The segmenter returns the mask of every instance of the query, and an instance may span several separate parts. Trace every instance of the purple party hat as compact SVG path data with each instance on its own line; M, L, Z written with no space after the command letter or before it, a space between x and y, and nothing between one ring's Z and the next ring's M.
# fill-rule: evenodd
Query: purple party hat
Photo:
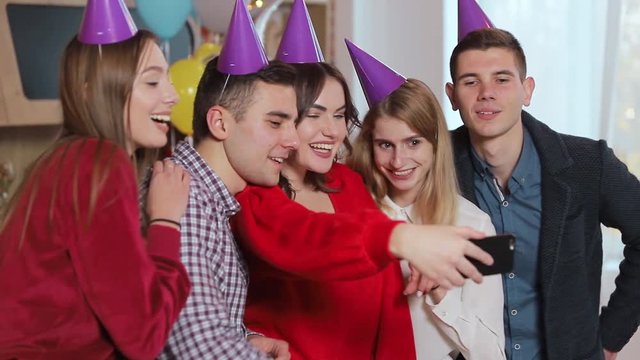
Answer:
M491 21L476 2L475 0L458 0L458 41L462 40L469 32L485 28L493 28L495 27Z
M285 30L276 55L276 58L286 63L311 63L324 62L324 58L316 36L315 31L306 6L304 0L294 0Z
M369 106L371 108L406 82L406 78L393 70L346 39L345 40L353 64L362 87Z
M131 38L137 33L137 28L123 0L88 0L85 10L83 18L77 38L81 42L87 44L103 45L115 43Z
M268 65L268 60L261 42L258 37L252 20L243 0L236 0L229 27L225 37L225 41L218 60L217 68L220 72L231 75L243 75L255 73L259 71Z

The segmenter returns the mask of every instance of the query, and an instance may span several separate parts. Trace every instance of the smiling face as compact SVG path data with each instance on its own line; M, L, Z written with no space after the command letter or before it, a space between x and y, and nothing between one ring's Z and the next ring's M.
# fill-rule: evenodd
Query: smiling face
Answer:
M284 161L298 146L298 138L294 123L296 115L296 95L292 86L269 84L257 80L251 99L251 103L247 106L242 119L231 119L225 122L229 136L223 142L226 155L234 171L246 182L263 186L275 186L278 182Z
M389 188L388 194L393 201L402 206L412 204L416 198L433 165L434 157L433 145L424 137L410 127L405 121L385 115L375 119L375 124L372 133L373 154L376 167L388 182Z
M328 76L320 94L314 103L300 120L297 126L297 131L300 141L300 146L293 161L294 166L301 167L307 170L322 174L326 173L330 170L337 153L347 134L345 114L345 97L341 83Z
M468 128L473 138L481 141L498 138L508 141L514 140L521 131L521 107L529 105L535 84L531 77L522 80L513 51L505 48L492 47L486 50L467 50L460 53L457 62L454 84L447 84L446 91L454 110L458 109L464 123Z
M139 148L160 148L167 143L167 133L169 129L169 125L171 109L177 102L178 96L170 80L168 72L169 67L159 47L153 42L147 42L145 50L138 66L138 70L134 81L130 98L124 111L125 127L128 131L128 147L131 152Z

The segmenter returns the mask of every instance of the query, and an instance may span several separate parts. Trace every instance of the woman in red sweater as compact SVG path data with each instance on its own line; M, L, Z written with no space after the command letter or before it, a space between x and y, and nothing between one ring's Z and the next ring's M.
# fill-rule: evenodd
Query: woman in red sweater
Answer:
M403 296L403 281L397 257L409 259L421 271L445 287L464 283L460 271L480 282L481 276L464 257L464 253L491 263L490 257L464 238L483 236L473 231L449 227L421 226L392 221L379 211L358 174L334 161L341 146L350 147L346 139L347 129L357 123L357 115L344 78L336 68L323 62L322 56L302 0L296 0L277 55L277 59L293 64L297 68L296 89L298 100L298 117L296 125L300 143L295 156L286 160L282 173L281 187L266 188L250 186L236 196L243 208L234 220L236 234L245 252L251 277L244 319L249 328L275 338L282 338L289 342L292 359L415 359L411 322L407 303Z
M62 136L33 164L32 169L10 203L0 227L0 359L111 359L115 358L152 359L161 351L173 323L187 298L189 287L187 274L179 260L179 220L186 207L189 177L183 170L168 162L154 164L146 210L150 219L146 240L141 233L137 196L137 182L133 159L147 148L159 148L166 144L167 120L177 97L168 77L168 66L152 34L146 31L137 31L133 25L129 32L110 42L93 42L90 35L82 32L68 44L62 60L60 92L64 118Z
M382 250L378 263L358 264L360 249L348 247L346 241L332 248L341 253L325 254L317 252L295 255L277 246L278 241L271 236L270 227L285 223L290 224L292 233L313 232L313 226L331 228L334 223L329 215L342 213L351 214L361 210L362 215L383 220L371 238L388 236L395 223L388 221L379 211L359 176L345 166L334 162L338 149L344 144L348 149L347 124L354 124L357 116L343 76L332 66L325 63L295 64L298 71L296 86L298 97L299 119L297 124L300 146L293 159L288 160L282 172L282 190L278 188L249 187L237 197L243 209L236 219L240 242L246 247L251 279L245 313L245 321L248 327L269 336L284 339L289 342L292 359L370 359L380 353L378 347L388 345L398 359L414 358L411 322L406 301L391 301L402 295L403 281L398 263L386 267L394 259ZM284 218L277 217L266 224L253 221L268 216L267 212L280 210L258 205L262 199L272 205L293 203L301 207L290 209ZM305 208L328 216L306 227L294 219L306 212ZM326 256L343 259L343 267L332 267ZM336 233L351 236L347 223L345 228L335 228ZM304 244L306 238L301 233L296 242ZM380 333L383 328L390 333L387 337ZM355 215L352 221L360 221ZM271 262L271 257L279 259Z
M296 126L301 143L294 157L287 160L282 172L281 188L250 186L236 196L243 210L233 219L237 237L246 254L251 279L245 313L245 322L250 329L289 342L292 359L415 359L411 320L406 300L403 295L404 284L397 257L408 258L418 264L432 264L438 261L430 256L448 257L447 253L439 253L438 244L430 243L433 233L429 233L427 227L391 221L379 210L358 174L334 160L341 145L349 148L346 137L348 124L356 123L356 113L343 77L334 67L325 63L294 64L297 69L296 86L299 114ZM437 240L457 241L444 235ZM404 246L394 247L396 241Z

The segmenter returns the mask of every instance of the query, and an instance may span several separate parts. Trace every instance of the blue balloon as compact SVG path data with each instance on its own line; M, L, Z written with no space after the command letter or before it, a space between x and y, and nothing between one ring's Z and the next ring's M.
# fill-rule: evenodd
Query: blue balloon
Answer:
M141 17L150 30L154 32L159 37L164 40L169 40L179 32L192 10L192 0L136 0L138 11Z

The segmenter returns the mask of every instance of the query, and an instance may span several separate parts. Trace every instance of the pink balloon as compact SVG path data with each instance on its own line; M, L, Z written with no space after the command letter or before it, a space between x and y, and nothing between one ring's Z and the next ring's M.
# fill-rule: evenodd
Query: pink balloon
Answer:
M232 12L235 4L235 0L194 0L193 4L203 25L212 31L218 33L225 33L227 30L229 25ZM244 0L245 4L249 4L250 0Z

